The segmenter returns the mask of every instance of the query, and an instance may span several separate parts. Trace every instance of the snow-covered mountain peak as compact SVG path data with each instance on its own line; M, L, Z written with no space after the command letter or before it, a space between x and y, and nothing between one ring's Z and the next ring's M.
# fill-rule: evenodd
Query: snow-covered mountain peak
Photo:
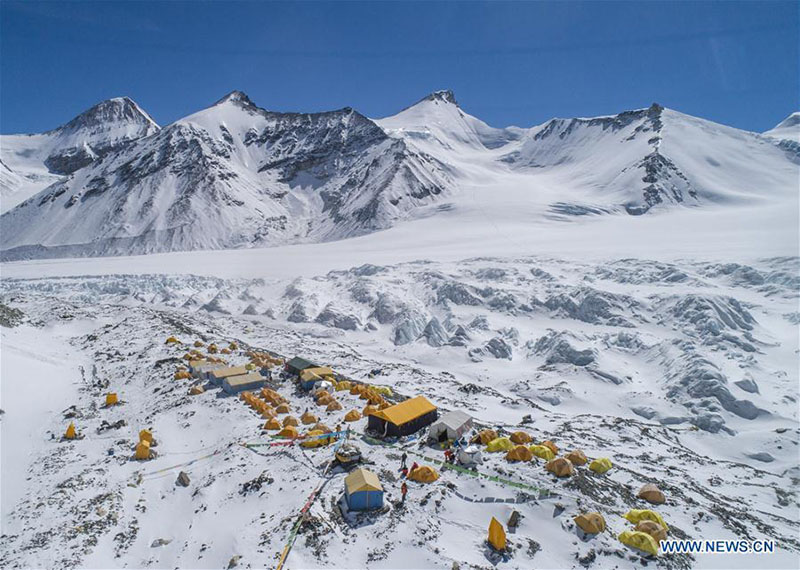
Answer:
M441 90L435 91L430 94L421 100L420 102L425 101L429 101L446 103L458 106L458 104L454 94L452 90L446 89L448 90Z
M147 134L158 130L160 126L141 107L128 97L118 97L105 100L93 106L80 114L67 123L49 133L62 135L82 131L88 131L92 133L122 126L138 128Z
M244 92L237 90L233 90L215 103L215 106L230 103L239 104L247 107L256 108L256 106L253 102Z
M797 146L800 142L800 112L793 112L787 117L773 128L763 133L764 136L783 141L783 145L786 150L792 151L796 154L800 154L800 150ZM785 141L790 141L788 144Z

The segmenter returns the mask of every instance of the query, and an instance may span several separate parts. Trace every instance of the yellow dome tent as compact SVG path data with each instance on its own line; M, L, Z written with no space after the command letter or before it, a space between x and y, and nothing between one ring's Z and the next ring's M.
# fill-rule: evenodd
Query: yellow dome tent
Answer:
M335 400L331 401L327 406L325 411L329 412L341 410L343 409L342 404Z
M77 437L77 432L74 423L71 422L68 426L65 432L64 437L66 439L76 439Z
M272 417L264 424L263 429L268 430L280 430L282 427L281 421L274 417Z
M195 340L193 344L195 348L200 348L205 346L203 342L199 340Z
M191 374L187 371L183 370L179 371L176 371L174 375L174 379L178 380L183 379L187 379L191 378Z
M329 427L324 424L320 422L318 422L310 429L320 431L324 433L331 433L332 431Z
M108 393L106 396L105 403L106 407L116 405L120 402L118 402L118 397L116 393Z
M151 450L150 443L146 440L140 440L136 446L135 451L135 459L140 460L147 460L151 458Z
M324 397L330 397L331 395L327 390L321 389L314 394L315 399L318 400Z
M364 407L362 414L363 416L367 416L378 411L378 410L377 406L370 404L369 404Z
M578 466L585 465L588 461L586 455L580 450L574 450L565 456L566 460L567 459L574 465Z
M533 441L533 439L530 435L525 432L521 431L515 431L510 437L512 442L519 445L529 443Z
M338 391L350 390L352 384L348 381L340 381L342 382L338 382L335 386L335 390Z
M662 526L667 532L669 529L667 524L659 513L649 509L630 509L623 517L630 522L635 524L643 520L650 520L655 522Z
M566 477L571 476L574 472L573 464L568 460L562 457L558 457L551 460L545 465L545 469L558 477Z
M356 410L350 410L345 416L344 420L347 422L353 422L357 421L361 419L361 414Z
M267 419L272 418L276 416L274 408L268 405L264 405L260 410L260 415L261 413L262 418Z
M214 354L218 352L218 348L217 348L216 344L212 343L213 344L209 344L207 348L207 352L210 354Z
M329 395L327 395L320 398L316 402L318 406L326 406L333 402L334 401L332 397Z
M150 445L154 444L153 443L153 436L151 431L147 429L146 429L139 431L139 440L141 441L145 441Z
M502 551L506 549L506 534L501 523L494 517L492 517L488 531L488 542L495 550Z
M612 462L607 458L599 458L592 461L589 466L590 470L596 473L601 474L605 473L612 468Z
M293 426L298 426L299 424L298 420L292 416L288 414L283 420L282 424L284 427Z
M559 449L551 440L547 440L543 442L540 444L546 447L547 447L553 452L554 456L558 455L559 451Z
M298 433L297 429L294 425L284 426L277 435L283 437L291 438L294 439L298 437Z
M232 351L236 351L239 348L237 343L235 342L231 342L229 345L228 349Z
M412 470L408 475L408 479L420 482L427 483L435 481L440 477L436 470L431 467L426 465L422 465Z
M545 460L550 461L554 459L555 455L550 448L543 445L531 445L530 449L534 456Z
M650 554L654 556L658 556L658 544L652 536L644 532L627 530L619 534L619 540L624 544Z
M606 528L606 523L603 516L597 512L590 512L588 513L580 514L574 518L575 523L587 534L597 534L603 532Z
M177 338L173 336L169 336L166 340L165 344L181 344L181 343Z
M528 448L523 445L517 445L506 454L506 459L509 461L530 461L533 457L531 452Z
M350 389L350 394L353 395L357 395L361 393L364 389L365 388L363 385L359 384L353 384Z
M475 435L470 441L470 443L479 443L483 445L487 445L493 440L498 438L496 431L489 429L484 429Z
M229 354L231 353L230 349L226 348L222 348L220 351L221 354Z
M276 408L276 410L275 410L277 414L286 414L290 412L290 409L287 403L280 403Z
M636 524L635 531L647 533L654 538L656 542L660 542L662 540L666 540L667 536L666 529L658 523L651 520L641 520Z
M319 438L315 436L320 436L326 433L319 430L311 430L306 434L306 438L311 438L301 442L300 445L307 448L313 448L326 445L329 443L329 438Z
M505 452L509 451L513 449L514 445L509 438L505 437L498 437L488 443L487 447L487 451L492 452Z
M305 412L301 417L301 420L304 425L308 425L316 423L319 419L314 415L309 412Z
M198 395L204 393L205 389L201 386L197 385L198 386L192 386L189 390L189 395Z

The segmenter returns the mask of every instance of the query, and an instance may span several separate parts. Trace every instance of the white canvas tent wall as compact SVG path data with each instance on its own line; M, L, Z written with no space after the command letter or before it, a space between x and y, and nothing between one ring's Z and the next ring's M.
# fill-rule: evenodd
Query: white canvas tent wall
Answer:
M429 429L429 438L436 441L457 439L466 432L472 428L473 422L472 417L465 412L456 410L448 412L440 417L437 421L432 424Z
M482 462L482 453L480 448L476 446L470 446L465 448L460 449L457 456L459 463L465 466L471 466L479 464Z

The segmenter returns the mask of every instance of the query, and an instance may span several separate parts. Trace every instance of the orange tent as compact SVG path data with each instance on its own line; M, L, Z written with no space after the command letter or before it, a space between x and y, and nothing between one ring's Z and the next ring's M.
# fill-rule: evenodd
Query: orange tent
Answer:
M570 476L575 472L572 463L568 460L562 457L558 457L548 462L545 466L546 470L554 474L558 477L566 477Z
M314 415L309 412L305 412L301 417L301 420L304 425L308 425L316 423L319 419Z
M356 410L350 410L345 416L344 420L347 422L352 422L357 421L361 418L361 414Z
M369 404L364 407L362 414L363 416L367 416L379 410L378 409L377 407L371 404Z
M533 441L533 438L528 434L524 432L520 431L515 431L510 437L511 441L516 444L520 445L529 443Z
M280 421L276 417L272 417L264 424L263 429L268 430L280 430L282 426Z
M276 408L276 413L279 414L285 414L290 412L290 409L287 403L280 403Z
M408 478L415 481L427 483L435 481L439 478L439 474L431 466L423 465L414 469L408 474Z
M283 425L284 427L293 426L298 426L299 424L297 419L292 416L288 415L290 416L286 416L283 420Z
M505 550L506 546L506 535L502 525L496 518L492 517L489 527L488 536L488 542L494 549L500 551Z
M327 406L326 411L328 412L342 410L343 408L341 404L338 401L334 400Z
M583 451L579 450L573 450L564 457L574 465L584 465L589 461Z
M298 432L296 426L290 425L285 427L276 435L293 439L298 437Z
M552 441L548 440L543 442L542 443L541 445L550 448L554 455L558 455L559 449Z
M533 457L531 450L527 447L523 445L518 445L513 448L507 452L506 457L507 461L531 461Z

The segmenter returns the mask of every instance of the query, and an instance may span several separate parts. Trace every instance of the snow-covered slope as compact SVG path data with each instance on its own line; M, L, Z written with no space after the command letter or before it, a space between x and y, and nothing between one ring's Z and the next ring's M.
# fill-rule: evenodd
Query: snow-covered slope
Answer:
M99 141L84 153L72 151L40 158L42 180L52 182L52 170L77 169L3 216L2 259L11 260L46 257L73 257L267 246L348 238L400 225L418 226L431 216L461 233L523 225L538 234L586 216L640 214L655 211L672 216L688 210L725 213L727 217L751 217L754 208L789 209L797 201L798 143L730 128L657 106L602 117L552 120L534 128L494 128L462 111L451 91L438 91L392 117L373 121L351 109L312 114L271 112L258 108L243 93L234 92L208 108L121 146L107 143L118 152L102 153ZM3 154L5 169L0 182L8 190L19 186L21 178Z
M94 106L60 127L42 134L30 135L0 135L0 157L2 161L4 174L0 181L0 196L3 200L4 211L66 175L86 166L121 148L131 141L157 132L160 128L151 117L129 98L121 97L104 101Z

